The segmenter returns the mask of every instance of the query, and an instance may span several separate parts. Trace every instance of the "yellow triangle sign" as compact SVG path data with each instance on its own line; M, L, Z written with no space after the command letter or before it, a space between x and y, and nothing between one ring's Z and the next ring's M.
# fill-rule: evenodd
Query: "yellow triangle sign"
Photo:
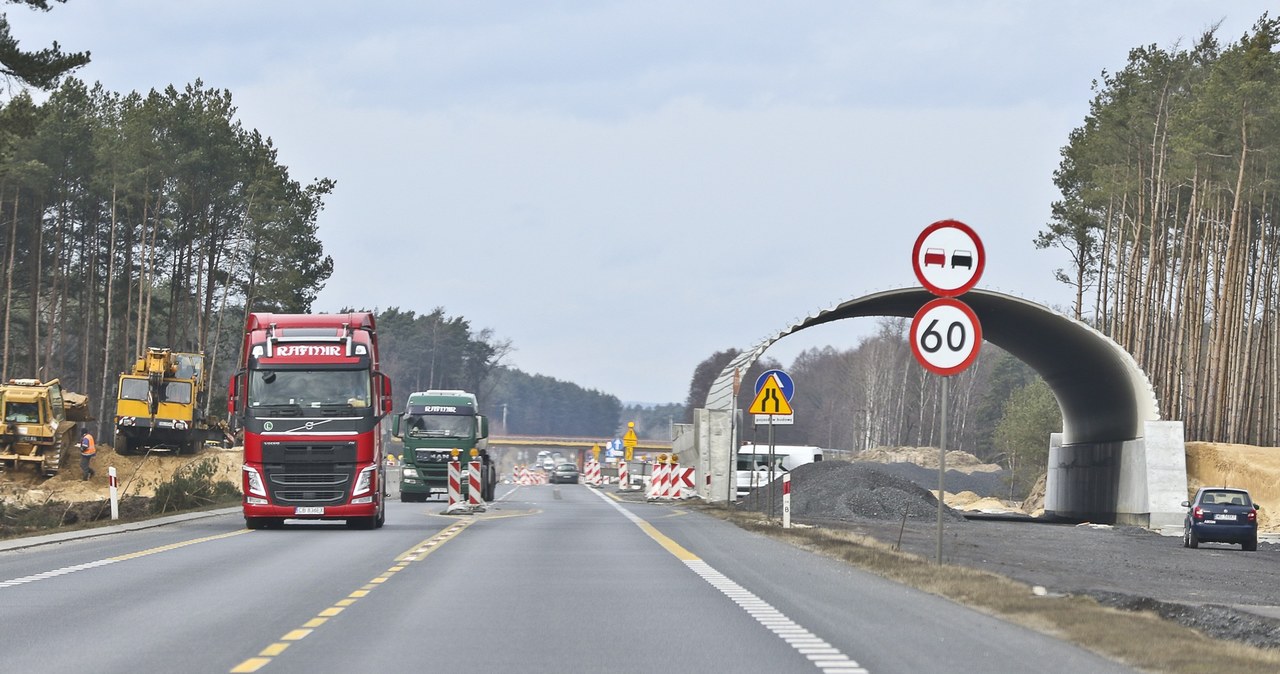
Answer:
M752 414L771 415L790 415L794 413L784 394L776 376L769 376L756 396L748 412Z

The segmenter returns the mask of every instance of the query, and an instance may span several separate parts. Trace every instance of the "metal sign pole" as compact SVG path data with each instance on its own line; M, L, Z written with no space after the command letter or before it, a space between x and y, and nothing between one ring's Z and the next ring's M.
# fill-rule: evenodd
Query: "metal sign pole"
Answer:
M938 565L942 565L943 529L944 499L945 489L945 456L947 444L947 425L949 382L949 377L945 375L942 379L941 398L941 413L939 459L938 486L937 531L936 560Z
M775 453L774 436L774 415L770 414L769 419L768 433L769 455L768 475L769 479L768 489L769 499L769 519L772 520L774 513L774 457Z

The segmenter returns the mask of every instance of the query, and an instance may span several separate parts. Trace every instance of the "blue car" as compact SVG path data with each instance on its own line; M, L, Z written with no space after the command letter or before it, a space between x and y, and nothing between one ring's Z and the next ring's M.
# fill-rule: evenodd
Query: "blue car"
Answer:
M1246 551L1255 551L1257 547L1258 505L1254 504L1245 489L1205 487L1198 490L1193 501L1183 501L1182 506L1188 508L1184 521L1183 546L1196 549L1202 542L1238 544Z

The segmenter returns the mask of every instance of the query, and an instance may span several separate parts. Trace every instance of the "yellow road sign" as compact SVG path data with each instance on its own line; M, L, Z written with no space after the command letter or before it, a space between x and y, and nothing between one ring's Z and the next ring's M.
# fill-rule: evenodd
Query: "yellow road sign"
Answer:
M782 390L776 377L771 376L767 379L756 396L749 410L749 414L776 415L792 415L793 411Z

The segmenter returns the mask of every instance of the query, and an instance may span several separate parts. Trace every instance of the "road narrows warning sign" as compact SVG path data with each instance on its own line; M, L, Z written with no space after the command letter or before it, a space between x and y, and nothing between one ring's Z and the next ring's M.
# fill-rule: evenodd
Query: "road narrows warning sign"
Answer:
M792 415L793 411L776 376L772 376L767 378L757 394L749 410L749 414L772 415Z

